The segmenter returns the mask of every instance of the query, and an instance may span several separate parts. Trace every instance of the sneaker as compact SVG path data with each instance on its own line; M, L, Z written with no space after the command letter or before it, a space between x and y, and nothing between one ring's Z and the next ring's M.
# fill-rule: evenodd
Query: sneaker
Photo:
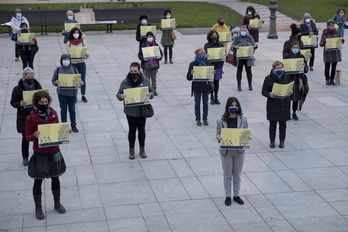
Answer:
M82 96L81 100L86 103L87 103L87 98L84 96Z
M72 131L75 133L79 132L79 131L76 126L75 124L73 127L72 125Z
M298 121L299 117L298 119L298 116L294 113L292 116L294 120Z
M202 122L199 120L197 121L196 122L197 126L202 126Z
M233 200L237 202L238 204L243 205L244 205L244 201L238 196L237 197L233 197Z
M313 67L310 67L310 71L314 71Z
M228 206L232 205L231 204L231 197L226 197L225 201L225 205Z
M28 158L23 158L23 164L24 166L28 166L28 161L29 163Z
M208 126L209 124L207 120L204 120L203 123L205 126Z

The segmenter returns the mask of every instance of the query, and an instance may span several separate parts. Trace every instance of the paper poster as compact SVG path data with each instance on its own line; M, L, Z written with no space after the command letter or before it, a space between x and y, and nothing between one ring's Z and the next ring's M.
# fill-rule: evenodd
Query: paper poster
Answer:
M327 38L326 41L325 48L327 51L330 50L341 50L342 48L342 37L337 37L339 38Z
M146 33L150 31L152 32L155 37L156 35L156 26L140 26L140 36L145 37L146 37Z
M232 37L231 32L218 32L219 36L219 41L222 43L227 43L232 41Z
M306 36L302 36L301 39L303 43L303 47L306 48L314 48L318 47L318 37L315 35L310 36L312 37Z
M173 19L161 19L162 30L174 30L176 29L176 25L174 17Z
M78 23L65 23L64 26L65 30L68 32L72 31L70 30L72 29L76 27L76 28L80 28L80 24Z
M288 74L293 74L304 73L304 59L302 58L296 58L294 59L284 59L283 62L284 68L283 66L284 71Z
M220 147L223 148L231 150L246 150L250 149L250 145L251 129L240 129L222 128L221 133L222 140L220 142Z
M274 83L273 85L272 92L275 93L275 98L279 98L283 99L287 97L292 90L293 88L294 83L293 81L287 84L282 84Z
M35 44L35 42L33 40L35 37L34 33L18 33L17 36L17 41L19 41L19 45L24 45Z
M304 49L300 50L300 53L304 56L306 61L309 61L310 60L310 56L311 50L309 49Z
M81 86L80 84L81 80L81 74L58 74L58 79L60 83L58 84L58 88L62 88L60 89L67 88L73 88L73 89L77 88Z
M124 89L124 93L126 96L124 100L125 104L126 107L143 105L146 104L150 104L149 98L150 97L146 96L149 92L149 90L147 86L146 87L142 87L134 88Z
M214 79L214 66L194 66L193 69L194 70L193 77L193 81L213 81Z
M71 59L86 59L86 56L85 56L87 53L87 47L69 47L69 53L71 57Z
M255 20L250 20L249 25L249 29L262 29L263 23L263 21L259 19Z
M209 54L208 60L211 61L225 61L226 57L226 52L225 47L220 47L218 48L208 48L207 51L208 56Z
M159 57L161 57L161 55L160 51L159 46L152 46L150 47L144 47L142 48L143 58L146 59L155 59Z
M239 47L236 51L237 51L237 59L249 59L254 57L254 47L252 46L243 46Z
M46 89L42 89L30 91L23 91L23 99L26 103L27 104L23 107L26 108L32 107L32 99L35 92L40 91L45 91L49 93L49 89L47 87Z
M69 144L69 123L54 123L52 124L42 124L38 125L38 130L40 133L38 140L39 149L40 148L55 146L63 144Z

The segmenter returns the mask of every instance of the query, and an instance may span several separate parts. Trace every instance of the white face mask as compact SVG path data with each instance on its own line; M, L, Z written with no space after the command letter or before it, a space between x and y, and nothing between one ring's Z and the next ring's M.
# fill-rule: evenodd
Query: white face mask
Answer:
M17 13L16 15L18 18L22 17L22 14L21 13Z
M308 23L312 20L309 19L306 19L305 22Z
M71 22L73 20L73 16L68 16L68 18Z
M248 15L252 15L252 11L251 13L249 10Z
M171 15L166 15L166 18L169 19L171 18Z
M148 37L147 40L149 43L153 42L153 37Z
M339 13L339 16L343 17L344 15L344 13Z
M79 37L79 33L75 33L77 34L73 34L73 37L76 39L80 38Z
M147 20L142 20L141 23L143 24L147 24Z

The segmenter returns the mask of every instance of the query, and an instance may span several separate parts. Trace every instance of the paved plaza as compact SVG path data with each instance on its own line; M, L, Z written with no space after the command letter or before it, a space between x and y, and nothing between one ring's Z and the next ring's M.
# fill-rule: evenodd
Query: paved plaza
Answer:
M149 158L141 159L138 154L139 148L136 144L136 160L128 160L128 126L122 103L115 96L121 82L126 76L131 62L137 61L138 44L135 40L135 31L116 31L110 35L104 32L86 32L90 57L87 61L87 93L88 103L83 103L79 94L77 105L77 126L80 132L71 134L70 144L60 146L67 165L67 172L61 176L62 202L68 212L59 215L53 208L53 199L50 187L50 180L45 180L43 206L46 219L40 221L35 218L32 191L33 180L27 175L27 168L22 165L20 148L21 136L16 130L16 110L10 105L11 91L21 77L21 62L14 62L14 44L6 34L0 34L0 157L0 231L26 232L51 231L77 232L81 231L104 232L138 231L179 232L195 231L204 232L219 231L226 232L309 231L318 232L347 231L348 225L348 111L348 83L346 75L348 68L348 54L343 52L343 62L339 63L338 69L343 71L341 86L326 86L323 73L322 47L316 50L315 71L308 73L310 91L302 111L298 113L299 121L289 120L285 148L269 149L268 128L265 111L266 98L261 95L261 89L265 76L269 74L273 60L281 60L283 43L290 36L290 31L278 32L279 40L267 40L267 33L261 32L253 74L253 91L247 90L246 75L243 71L242 91L238 93L236 83L236 67L225 65L219 93L221 105L209 105L209 126L196 127L194 113L194 100L190 96L191 82L186 80L188 65L194 59L194 48L204 46L206 35L184 35L178 32L174 52L174 64L161 64L158 76L158 96L151 101L155 110L155 116L147 120L146 150ZM239 99L252 131L252 149L247 152L242 176L241 195L245 205L225 206L221 162L216 139L216 119L222 115L226 99L233 95ZM60 111L55 87L51 83L53 72L59 64L60 55L66 51L62 35L55 33L47 35L37 35L39 50L34 61L35 75L44 88L48 88L53 98L52 106L55 110ZM321 33L324 24L318 24ZM158 31L158 42L162 34Z

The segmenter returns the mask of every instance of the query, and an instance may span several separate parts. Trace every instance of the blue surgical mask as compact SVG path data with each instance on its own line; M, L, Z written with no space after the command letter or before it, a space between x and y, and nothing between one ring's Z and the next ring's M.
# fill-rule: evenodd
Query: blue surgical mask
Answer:
M248 15L252 15L252 12L248 11Z
M16 15L19 19L20 17L21 19L22 15L21 13L17 13Z
M148 39L147 37L147 41L150 43L154 42L153 41L153 37L149 37Z
M171 17L171 15L166 15L166 19L170 19Z
M63 66L69 66L70 65L70 61L68 60L63 60L62 62Z
M292 53L295 54L297 54L299 51L299 49L292 49Z
M74 19L73 16L68 16L68 19L71 21Z
M246 36L246 32L244 31L243 31L241 32L241 36L244 36L242 37Z
M204 56L204 54L197 54L197 58L203 60Z
M229 112L233 114L236 114L238 111L238 107L229 107Z
M147 20L141 20L141 23L145 25L146 23L147 25Z
M279 76L281 76L283 73L283 69L279 69L274 72Z

